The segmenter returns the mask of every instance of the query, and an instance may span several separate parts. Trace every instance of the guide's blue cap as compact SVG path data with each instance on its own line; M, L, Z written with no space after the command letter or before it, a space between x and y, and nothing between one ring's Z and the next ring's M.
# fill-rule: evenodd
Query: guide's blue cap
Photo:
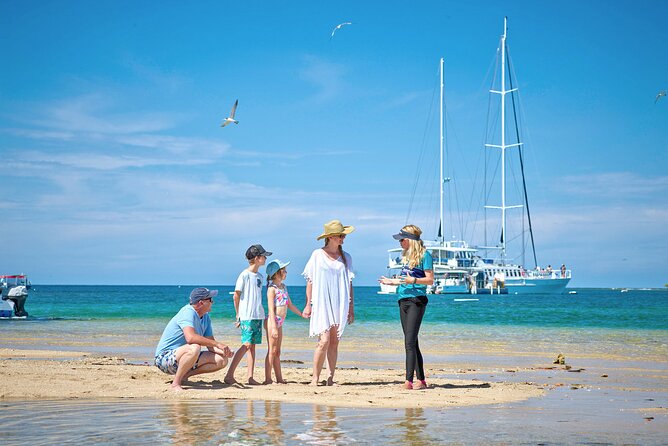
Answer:
M218 290L210 290L204 287L200 287L192 290L189 300L190 304L193 305L202 300L216 297L218 293Z
M420 237L419 236L403 230L402 230L397 234L393 235L393 238L397 240L406 239L414 240L419 241Z

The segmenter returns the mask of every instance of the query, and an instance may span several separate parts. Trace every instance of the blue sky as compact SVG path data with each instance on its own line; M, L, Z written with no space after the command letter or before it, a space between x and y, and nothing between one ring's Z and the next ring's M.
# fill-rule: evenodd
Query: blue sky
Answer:
M437 132L430 120L440 56L445 58L449 174L453 179L460 216L445 232L469 235L470 222L480 218L479 206L470 204L471 192L480 181L475 167L483 151L490 71L505 17L509 17L508 42L520 89L528 184L539 264L566 265L574 271L571 286L661 286L668 281L666 262L668 207L668 97L654 103L657 92L668 88L667 1L457 2L339 1L335 2L17 1L1 0L0 5L0 116L2 273L28 273L34 283L111 284L231 284L245 264L243 253L248 245L260 242L277 257L293 261L287 283L302 284L299 275L326 221L337 218L358 228L344 243L353 257L359 284L370 285L385 271L386 250L396 245L390 236L405 223L421 151L436 157ZM435 230L432 189L423 183L410 218L433 238ZM218 127L237 98L239 126ZM330 38L334 25L353 21ZM418 202L432 204L432 210L421 209Z

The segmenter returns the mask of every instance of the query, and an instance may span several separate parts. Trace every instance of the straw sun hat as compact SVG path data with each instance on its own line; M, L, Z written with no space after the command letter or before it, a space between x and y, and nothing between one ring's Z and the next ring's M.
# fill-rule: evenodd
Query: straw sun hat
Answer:
M345 226L338 220L332 220L324 225L324 232L315 240L318 240L336 235L345 234L351 234L354 230L354 226Z

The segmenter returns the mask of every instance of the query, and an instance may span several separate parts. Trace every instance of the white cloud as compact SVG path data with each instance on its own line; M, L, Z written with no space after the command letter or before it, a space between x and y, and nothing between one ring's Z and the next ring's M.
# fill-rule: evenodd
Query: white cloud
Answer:
M429 93L425 92L416 91L406 93L397 97L392 98L388 100L380 106L381 110L397 108L405 106L414 102L418 99L424 96Z
M8 128L3 130L3 132L22 137L40 140L51 140L68 141L72 140L76 137L76 133L66 131L46 130L36 129L14 128Z
M300 69L299 74L300 78L307 81L317 87L317 92L312 99L317 102L325 102L332 99L341 93L344 88L343 78L346 72L345 68L341 65L326 61L314 56L304 56L304 62L305 66Z
M613 199L624 199L635 198L640 199L649 198L649 194L657 194L658 198L664 197L664 204L668 203L666 197L668 193L668 176L652 176L631 172L609 172L565 177L559 181L560 192L586 196Z
M60 101L56 103L35 105L28 118L19 116L16 120L27 124L22 128L6 128L3 132L26 139L21 145L28 147L38 145L32 149L17 149L5 154L7 159L15 165L28 163L28 167L39 168L49 164L84 169L108 170L157 166L209 164L218 160L230 150L230 145L222 140L187 136L175 136L166 133L178 119L173 115L148 111L128 112L115 112L116 102L105 95L91 94L86 96Z
M28 168L35 164L49 164L59 166L64 166L81 169L108 170L122 169L132 167L141 167L174 165L203 164L203 160L165 158L161 159L157 158L118 155L118 156L90 153L76 153L55 154L31 151L22 154L21 161L28 164Z
M149 148L163 149L177 155L183 155L190 154L195 155L217 157L221 156L227 152L230 148L229 144L215 140L201 138L187 137L179 137L167 135L151 134L136 134L138 135L120 136L115 139L116 142L127 145Z
M34 126L67 131L96 134L126 134L162 131L172 127L176 120L173 115L155 112L143 112L113 111L118 105L113 99L101 94L90 94L83 96L61 101L49 105L45 105L42 109L43 116L28 119Z
M156 65L141 61L132 56L126 56L124 60L126 64L138 78L145 79L155 88L164 91L175 92L192 82L187 77L174 71L169 71Z

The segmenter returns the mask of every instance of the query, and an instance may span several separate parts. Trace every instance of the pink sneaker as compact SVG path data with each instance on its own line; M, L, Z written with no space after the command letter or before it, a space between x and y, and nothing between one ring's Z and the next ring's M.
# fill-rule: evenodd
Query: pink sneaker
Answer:
M402 388L408 390L412 390L413 388L413 383L410 381L405 381L405 382L402 386Z
M418 390L429 388L425 380L419 380L418 383L413 386L413 389Z

